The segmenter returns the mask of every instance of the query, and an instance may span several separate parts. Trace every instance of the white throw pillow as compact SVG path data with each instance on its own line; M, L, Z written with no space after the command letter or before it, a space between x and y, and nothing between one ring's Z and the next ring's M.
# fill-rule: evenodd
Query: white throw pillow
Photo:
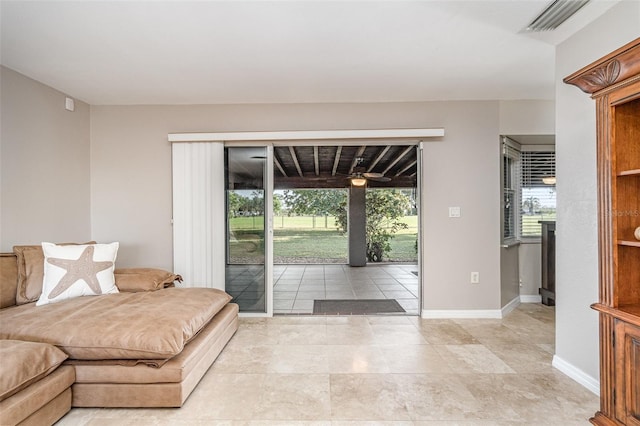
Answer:
M64 246L43 242L42 246L44 254L44 274L42 294L36 304L38 306L82 296L118 293L118 289L115 284L114 273L114 267L119 243Z

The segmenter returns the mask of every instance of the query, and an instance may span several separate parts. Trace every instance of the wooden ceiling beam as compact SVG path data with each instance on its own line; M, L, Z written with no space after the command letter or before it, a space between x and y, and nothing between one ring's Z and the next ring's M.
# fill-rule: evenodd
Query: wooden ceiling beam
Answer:
M358 150L352 160L348 173L350 175L352 174L354 169L357 164L359 156L360 158L364 152L366 148L366 146L362 145L364 146L360 146Z
M340 158L341 156L342 146L338 146L336 152L333 165L332 172L332 176L335 176L337 171L337 166L338 168Z
M314 158L315 174L317 176L319 176L319 163L318 146L313 145Z
M398 172L394 175L397 177L400 176L405 172L415 165L417 164L417 160L415 160L413 161Z
M302 171L296 154L293 146L289 146L289 151L291 155L295 166L300 177L304 177Z
M410 146L403 150L400 155L395 158L387 167L382 173L383 176L392 168L405 156L412 150L415 149L415 146Z
M287 173L286 173L278 159L274 154L274 163L278 169L283 175L284 177L288 177Z
M376 157L372 163L366 171L371 173L373 169L389 150L392 147L388 144Z

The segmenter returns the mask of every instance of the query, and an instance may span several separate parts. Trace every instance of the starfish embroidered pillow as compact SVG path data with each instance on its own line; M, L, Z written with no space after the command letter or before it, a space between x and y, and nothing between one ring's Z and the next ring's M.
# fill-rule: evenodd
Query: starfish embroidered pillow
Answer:
M61 246L50 243L42 242L44 257L44 276L42 293L35 306L39 306L77 297L114 293L118 293L118 289L115 284L114 267L119 243L101 244L92 244L69 246Z

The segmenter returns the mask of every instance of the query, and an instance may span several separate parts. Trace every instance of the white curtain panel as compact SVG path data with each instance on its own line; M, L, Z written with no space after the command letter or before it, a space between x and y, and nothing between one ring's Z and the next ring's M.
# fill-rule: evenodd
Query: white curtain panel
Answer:
M224 160L224 144L220 142L184 142L172 144L173 188L173 248L174 272L183 275L184 281L181 286L192 287L204 287L225 289L225 243L226 239L225 216Z

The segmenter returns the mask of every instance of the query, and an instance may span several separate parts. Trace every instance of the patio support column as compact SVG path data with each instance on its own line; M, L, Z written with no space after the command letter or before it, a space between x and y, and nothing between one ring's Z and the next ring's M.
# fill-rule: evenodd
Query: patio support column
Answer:
M366 266L366 213L365 206L366 186L351 186L349 194L348 224L349 264L351 266Z

